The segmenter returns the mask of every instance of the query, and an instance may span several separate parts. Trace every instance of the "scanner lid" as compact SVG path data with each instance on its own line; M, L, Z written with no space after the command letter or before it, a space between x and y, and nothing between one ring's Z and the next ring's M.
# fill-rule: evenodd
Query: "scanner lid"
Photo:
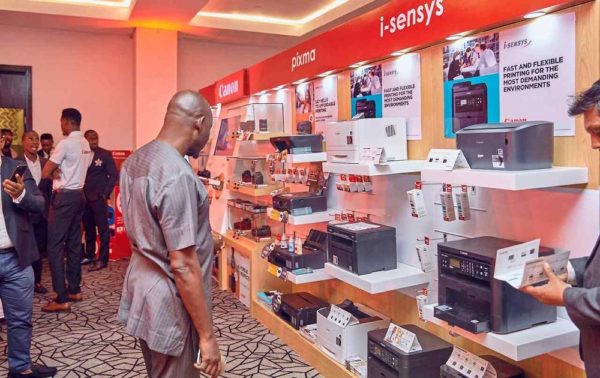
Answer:
M526 122L518 122L512 123L508 122L496 123L485 123L477 124L465 127L461 129L456 132L457 135L461 134L465 134L483 132L509 132L537 126L544 127L549 127L553 128L553 123L546 121L528 121Z
M398 357L403 368L407 369L433 363L432 359L438 359L441 361L440 365L446 362L452 353L453 345L425 330L413 324L404 324L399 326L415 334L423 350L409 353L404 352L384 340L388 329L381 329L368 332L368 340L381 345Z

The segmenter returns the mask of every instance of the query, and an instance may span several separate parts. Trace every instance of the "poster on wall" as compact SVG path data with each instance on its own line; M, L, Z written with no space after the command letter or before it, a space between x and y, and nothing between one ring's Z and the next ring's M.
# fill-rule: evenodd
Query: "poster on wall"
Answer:
M575 14L545 16L525 26L474 38L462 39L443 48L444 102L444 137L454 137L457 131L468 126L481 123L516 122L535 120L546 120L554 122L556 136L572 136L575 132L575 121L567 116L568 99L575 91Z
M314 126L314 105L315 91L314 82L306 82L296 86L295 106L296 112L296 132L298 133L309 134L313 132Z
M382 80L383 93L383 117L402 117L407 119L407 140L421 140L421 101L420 84L421 80L420 73L420 55L415 53L405 55L399 58L382 63L383 81Z
M314 104L315 121L314 122L314 134L323 134L325 130L325 125L329 122L334 122L338 120L338 113L337 90L338 81L336 75L332 75L315 81Z
M351 97L352 117L359 113L363 114L364 118L382 118L382 68L381 64L377 64L358 68L351 73Z

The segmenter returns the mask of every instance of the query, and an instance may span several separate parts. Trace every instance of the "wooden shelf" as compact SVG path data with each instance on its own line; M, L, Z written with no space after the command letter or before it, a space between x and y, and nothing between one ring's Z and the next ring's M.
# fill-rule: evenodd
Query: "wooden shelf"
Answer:
M223 236L224 243L232 247L236 250L248 255L251 256L257 251L261 251L264 246L271 241L267 241L257 242L253 241L245 237L233 238L234 233L232 230L228 230Z
M322 281L333 279L330 275L325 272L325 269L316 269L312 273L300 275L294 275L292 272L288 271L286 275L286 280L287 280L295 284L304 284Z
M417 268L398 262L398 268L393 270L376 272L364 275L358 275L343 269L330 263L325 263L325 272L334 278L336 278L350 285L360 289L370 294L374 294L397 290L409 287L426 284L429 282L430 275Z
M450 326L444 321L434 317L434 308L437 304L425 305L423 311L424 319L430 322L438 325L505 356L515 361L519 361L555 351L561 349L578 345L579 341L579 331L575 325L568 319L558 317L556 322L538 326L525 330L503 335L492 333L474 334L457 327Z
M321 152L319 153L315 153L293 154L288 154L286 158L286 162L292 164L308 163L317 162L325 162L327 159L327 152Z
M418 172L420 172L424 165L425 161L423 160L407 160L403 161L394 161L383 164L358 164L336 163L323 163L323 171L325 172L341 174L351 174L367 176L373 176L399 174Z
M297 352L308 364L316 369L325 377L357 378L342 365L332 359L320 349L317 345L312 343L301 335L291 326L285 322L264 305L253 298L253 316L286 344Z
M577 167L554 167L550 169L519 171L484 170L472 169L458 169L450 171L427 169L423 169L421 173L421 177L423 181L444 183L456 185L465 185L495 189L512 190L523 190L544 188L561 186L583 184L588 183L588 169Z
M252 197L256 197L269 196L272 191L280 189L284 186L281 185L274 185L262 186L258 188L245 186L240 186L236 189L234 189L234 185L230 182L226 184L228 190L234 193L238 193Z
M288 219L287 223L291 225L302 225L327 222L333 221L335 217L332 215L336 210L328 210L328 211L312 213L313 214L302 215L298 216L288 215ZM272 208L267 208L267 214L269 218L277 221L274 214L277 211Z
M261 141L268 141L273 137L279 137L287 135L283 132L263 133L259 133L255 132L251 134L250 139L250 140Z

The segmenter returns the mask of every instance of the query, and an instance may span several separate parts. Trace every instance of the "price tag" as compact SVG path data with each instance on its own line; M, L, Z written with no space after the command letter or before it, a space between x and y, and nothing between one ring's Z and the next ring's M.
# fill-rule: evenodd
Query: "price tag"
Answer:
M464 155L461 150L453 149L431 149L428 155L427 159L425 163L425 168L429 169L444 170L450 171L454 169L465 168L470 168L468 163Z
M415 334L403 328L391 323L385 336L384 340L389 343L406 353L423 350Z
M270 214L270 218L273 220L277 221L281 221L281 215L279 211L274 209L272 209Z
M488 361L473 354L459 347L455 346L450 358L446 363L446 365L468 378L497 378L497 373L492 365Z
M343 328L347 326L353 319L352 315L348 312L334 305L331 305L330 311L329 315L327 319Z

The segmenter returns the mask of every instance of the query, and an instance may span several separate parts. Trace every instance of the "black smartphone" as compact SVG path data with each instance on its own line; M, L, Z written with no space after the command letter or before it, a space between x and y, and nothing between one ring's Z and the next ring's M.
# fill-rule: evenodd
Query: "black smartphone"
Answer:
M24 174L28 168L27 165L18 165L14 170L11 176L11 178L10 180L14 182L17 182L17 175L21 177L23 177Z

